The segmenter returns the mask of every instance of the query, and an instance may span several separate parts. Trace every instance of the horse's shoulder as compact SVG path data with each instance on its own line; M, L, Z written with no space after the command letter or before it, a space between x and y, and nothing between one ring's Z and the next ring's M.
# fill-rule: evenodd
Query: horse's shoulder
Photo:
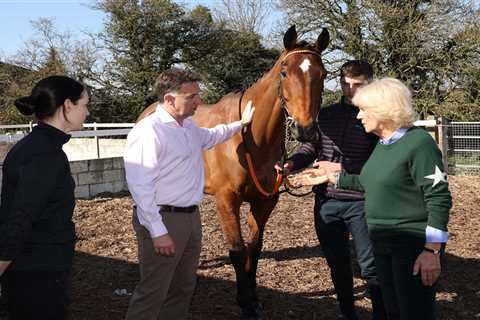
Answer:
M194 117L194 119L202 124L208 123L211 124L225 123L230 122L234 120L238 120L238 110L239 94L234 92L227 95L223 97L217 102L213 104L203 105L199 106L198 110Z
M239 101L241 93L237 91L233 91L235 92L231 92L221 98L215 105L219 107L220 108L228 108L232 106L233 105L238 106Z

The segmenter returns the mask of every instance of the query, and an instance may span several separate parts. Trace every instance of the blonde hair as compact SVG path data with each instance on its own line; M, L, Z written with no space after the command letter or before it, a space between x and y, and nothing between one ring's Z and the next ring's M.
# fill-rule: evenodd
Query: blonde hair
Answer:
M398 79L388 77L373 81L369 84L359 88L352 100L354 105L370 112L379 122L391 124L394 129L405 127L412 126L417 116L412 106L412 99L410 90Z

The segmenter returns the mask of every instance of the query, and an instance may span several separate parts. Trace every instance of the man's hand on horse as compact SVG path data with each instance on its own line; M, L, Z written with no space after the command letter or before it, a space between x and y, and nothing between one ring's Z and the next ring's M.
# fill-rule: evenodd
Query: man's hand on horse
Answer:
M280 172L286 175L287 175L292 171L293 167L293 162L289 160L288 160L282 166L280 162L277 162L274 166L275 169Z
M341 163L336 163L328 161L315 161L313 164L313 168L323 168L330 172L338 172L342 170L342 166Z
M173 240L169 235L170 234L166 234L164 235L152 238L153 246L156 253L163 256L168 256L170 257L175 255L175 244Z
M241 122L243 127L244 127L251 123L255 109L251 100L247 102L247 104L243 112L242 111Z
M330 172L323 168L311 168L305 170L297 176L293 178L292 182L293 186L297 187L306 186L312 186L329 182L333 184L335 179Z

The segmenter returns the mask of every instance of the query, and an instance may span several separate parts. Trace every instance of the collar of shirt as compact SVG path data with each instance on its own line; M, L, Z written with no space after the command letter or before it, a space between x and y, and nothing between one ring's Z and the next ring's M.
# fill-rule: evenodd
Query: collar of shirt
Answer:
M39 121L33 130L40 130L45 133L52 138L55 144L61 147L61 146L69 141L71 137L71 135L66 133L63 131L59 129L44 122Z
M163 104L162 103L158 103L155 113L157 117L161 120L161 122L172 126L181 128L184 127L190 126L190 125L192 121L190 117L188 118L183 121L183 125L180 125L174 117L163 108Z
M410 128L404 127L400 128L399 128L396 130L394 132L390 137L383 139L381 139L379 140L380 144L384 145L388 145L392 144L397 141L404 136L404 135L408 130Z

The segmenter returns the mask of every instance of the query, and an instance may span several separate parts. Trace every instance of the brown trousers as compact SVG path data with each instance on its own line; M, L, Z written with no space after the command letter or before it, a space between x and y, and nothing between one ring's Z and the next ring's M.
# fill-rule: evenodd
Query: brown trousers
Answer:
M138 255L140 271L140 280L132 296L125 320L177 320L186 319L190 303L196 284L196 273L200 256L202 235L200 214L198 210L192 213L174 212L162 212L163 221L176 246L176 254L172 257L159 256L154 250L151 237L147 229L140 224L134 208L133 225L136 234L138 245Z

